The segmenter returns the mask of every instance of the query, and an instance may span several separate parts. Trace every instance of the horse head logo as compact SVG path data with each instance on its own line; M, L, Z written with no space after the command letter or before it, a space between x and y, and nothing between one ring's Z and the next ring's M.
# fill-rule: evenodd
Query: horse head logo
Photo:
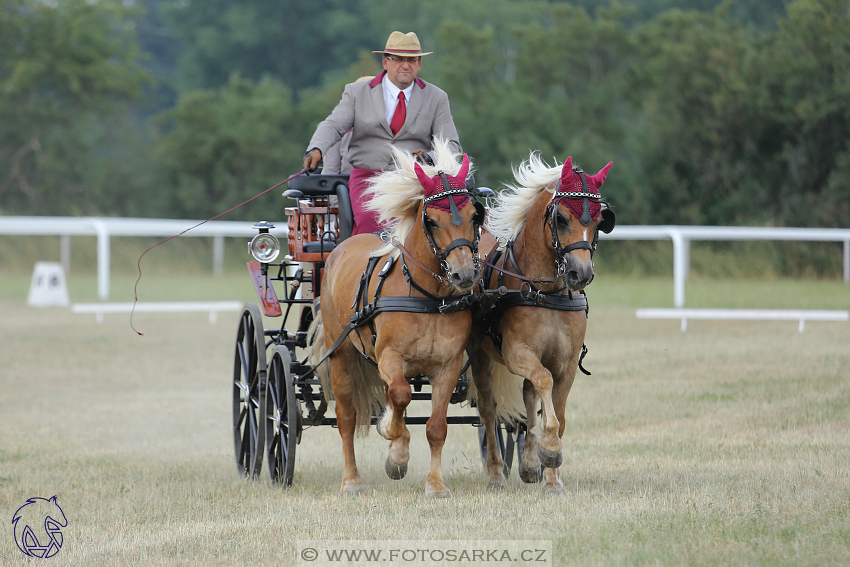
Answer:
M17 546L25 555L38 558L48 558L56 555L63 544L63 537L61 529L67 526L67 519L56 501L57 495L49 499L35 497L28 499L26 503L17 510L13 517L14 535Z

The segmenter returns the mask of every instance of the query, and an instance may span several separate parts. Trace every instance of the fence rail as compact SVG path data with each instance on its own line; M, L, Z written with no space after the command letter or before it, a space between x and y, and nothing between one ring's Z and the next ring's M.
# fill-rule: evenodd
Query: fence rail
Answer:
M850 229L770 227L728 227L667 225L661 226L619 226L610 234L601 234L600 238L619 240L671 240L673 245L674 267L674 307L685 307L685 288L690 262L690 242L694 240L707 241L760 240L843 242L843 277L845 284L850 284ZM202 222L193 220L81 217L0 217L0 235L55 235L60 237L60 257L67 270L70 265L70 236L85 235L97 237L98 279L98 295L101 300L108 300L110 275L110 240L112 236L133 237L170 237ZM230 221L209 221L186 233L186 237L213 237L213 274L220 274L224 259L224 237L244 237L248 240L256 234L250 222ZM281 222L272 232L285 243L287 231L285 223Z

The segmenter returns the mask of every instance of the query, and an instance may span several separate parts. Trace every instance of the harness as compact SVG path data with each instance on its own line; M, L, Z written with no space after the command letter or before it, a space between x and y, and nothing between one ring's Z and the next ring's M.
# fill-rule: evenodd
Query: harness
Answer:
M589 313L589 306L586 295L583 290L575 294L568 289L566 294L561 293L567 285L548 291L540 291L533 283L552 283L559 278L530 278L524 275L517 264L513 251L513 241L509 241L504 251L497 251L484 267L483 282L489 281L494 269L499 272L497 279L497 287L504 289L502 282L505 274L523 281L519 290L509 290L498 298L493 309L483 316L482 323L485 332L491 339L498 352L502 353L502 335L495 330L506 308L518 306L539 307L560 311L584 311L587 317ZM592 375L581 365L588 349L583 343L578 367L585 375ZM504 268L509 257L516 273ZM495 266L501 260L502 267Z

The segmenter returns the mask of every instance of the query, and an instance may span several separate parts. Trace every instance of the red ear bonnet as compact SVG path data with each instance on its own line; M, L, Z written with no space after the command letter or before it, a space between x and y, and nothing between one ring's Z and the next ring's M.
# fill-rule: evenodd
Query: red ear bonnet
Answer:
M462 164L456 176L445 175L449 187L447 191L440 173L429 178L417 161L414 165L414 169L424 191L424 196L427 206L435 207L450 212L450 204L449 199L453 199L455 204L459 210L471 199L466 187L466 179L470 167L468 156L464 153Z
M597 199L589 201L589 214L593 220L599 215L601 208L599 191L613 163L609 162L604 168L594 175L590 176L585 174L586 186L583 182L581 174L573 169L572 157L568 157L562 168L561 179L552 200L564 202L578 218L583 213L583 202L586 194L591 199Z

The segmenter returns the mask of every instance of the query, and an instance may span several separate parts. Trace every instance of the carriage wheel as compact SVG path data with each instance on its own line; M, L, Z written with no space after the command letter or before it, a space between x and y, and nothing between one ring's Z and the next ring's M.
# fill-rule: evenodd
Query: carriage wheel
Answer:
M506 479L509 478L515 452L517 453L517 463L521 459L525 436L524 432L517 433L516 427L511 424L505 424L497 421L496 426L496 439L499 452L503 460L503 473ZM488 449L484 427L478 427L479 435L479 440L482 462L486 468L487 451Z
M268 384L263 408L261 413L264 417L265 436L269 470L272 483L289 487L293 481L296 449L301 422L301 408L295 393L295 387L290 370L290 351L285 347L279 346L274 349L268 371Z
M246 304L242 312L237 333L234 363L233 394L233 423L235 458L238 473L244 477L255 478L260 474L263 457L263 449L265 430L259 422L259 410L265 397L266 379L266 364L265 339L262 318L258 307L254 304Z

